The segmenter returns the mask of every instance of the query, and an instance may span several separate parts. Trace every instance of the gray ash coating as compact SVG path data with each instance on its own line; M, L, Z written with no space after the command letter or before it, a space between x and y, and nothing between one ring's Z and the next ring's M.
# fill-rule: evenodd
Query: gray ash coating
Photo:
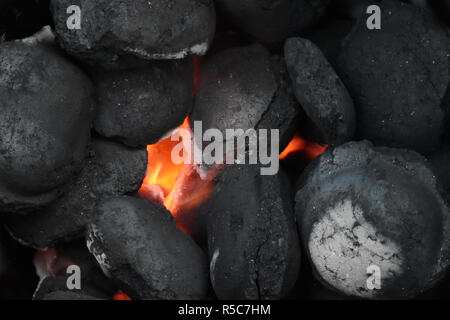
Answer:
M300 266L300 252L298 235L296 230L288 183L282 176L261 176L258 166L243 165L225 166L213 194L201 210L207 215L207 229L211 279L214 290L219 299L279 299L286 296L295 283Z
M96 90L98 104L96 117L94 121L94 129L103 136L117 139L130 146L144 146L156 143L160 138L171 130L180 125L191 111L193 106L192 98L193 86L193 67L192 58L179 61L155 62L145 67L123 71L103 72L98 72L94 75L97 92Z
M213 38L215 30L215 12L213 3L209 0L104 0L52 0L51 7L56 30L61 46L69 53L87 62L109 68L123 67L128 64L130 56L144 60L159 59L179 59L191 54L198 55L205 54ZM71 5L78 5L81 10L81 30L68 30L66 25L68 16L66 10Z
M411 298L431 288L441 279L448 268L449 260L449 233L450 221L449 210L439 191L435 177L423 157L411 151L381 147L377 148L368 142L351 142L326 152L309 166L301 178L296 196L296 213L303 242L316 276L326 285L348 295L367 298ZM371 291L367 286L367 268L374 265L381 269L381 289Z
M330 1L328 0L291 0L271 1L249 0L245 1L237 0L215 0L218 12L223 14L232 24L242 31L261 40L268 42L281 42L290 37L317 23L323 15Z
M291 77L295 94L298 100L308 116L321 133L320 142L332 145L338 145L351 140L354 135L356 124L356 117L352 99L344 85L319 48L310 41L306 39L298 38L291 38L286 41L285 46L285 56L287 67Z
M382 25L381 30L368 30L366 23L367 16L363 15L353 30L345 40L340 54L338 72L354 100L358 118L358 130L361 137L369 140L378 145L407 148L426 154L438 148L440 143L440 138L444 132L445 112L443 102L450 79L449 67L450 39L446 30L436 21L431 12L397 1L385 1L380 2Z
M275 56L271 57L268 51L262 45L257 44L246 47L240 47L224 50L206 59L201 68L194 109L191 118L191 122L202 120L203 131L212 128L220 129L224 136L227 129L279 129L280 133L281 149L284 144L288 143L292 136L292 129L296 122L299 110L284 64L284 60L280 57Z
M102 202L98 208L98 215L95 221L90 224L87 239L88 248L96 258L105 273L121 287L133 299L199 299L206 298L209 290L209 283L206 257L202 251L189 236L185 234L176 227L174 219L168 211L159 205L139 198L125 197L117 197Z
M94 217L96 205L102 200L107 198L136 192L140 187L145 176L147 168L147 152L143 149L130 149L116 142L95 138L92 143L89 154L80 173L67 187L64 191L64 195L58 199L46 208L25 216L5 215L5 224L12 234L23 242L42 248L51 246L60 241L66 241L81 237L87 224Z
M4 212L29 212L48 204L56 199L62 187L74 177L80 169L87 150L87 146L90 136L90 127L93 102L91 81L79 69L68 61L59 50L45 40L52 37L46 30L32 38L0 44L0 99L2 103L0 109L0 209Z

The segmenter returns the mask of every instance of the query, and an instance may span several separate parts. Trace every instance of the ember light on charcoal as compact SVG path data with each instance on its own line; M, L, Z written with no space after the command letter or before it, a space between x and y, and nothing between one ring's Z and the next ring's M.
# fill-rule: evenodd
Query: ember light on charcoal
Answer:
M449 0L245 0L0 0L0 299L67 300L189 300L446 299L450 297L450 10Z
M155 62L149 66L123 71L103 72L99 71L95 76L98 102L94 128L104 137L115 138L132 147L144 146L156 143L164 135L181 124L191 111L193 104L192 100L193 84L193 64L191 60L181 60L183 61Z

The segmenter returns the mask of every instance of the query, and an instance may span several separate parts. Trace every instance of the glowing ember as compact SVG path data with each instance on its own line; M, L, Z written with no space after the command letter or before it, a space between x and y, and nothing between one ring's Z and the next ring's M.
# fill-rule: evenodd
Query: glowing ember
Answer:
M114 295L113 300L133 300L130 297L121 291L118 292Z
M280 160L286 159L288 157L292 154L297 153L297 152L303 155L307 160L311 161L322 154L326 150L328 146L313 142L310 142L301 137L297 132L294 137L284 151L280 155Z
M48 276L55 276L59 271L64 269L73 264L71 260L65 257L58 254L56 248L50 248L43 250L35 248L37 250L34 257L34 263L36 270L37 275L42 279Z
M212 168L206 173L204 177L200 177L198 170L193 164L184 164L178 165L173 163L171 156L172 150L179 142L175 141L171 141L171 136L155 144L147 147L148 153L148 170L139 194L145 198L158 201L166 207L176 219L178 227L187 233L192 231L193 216L192 211L208 199L214 189L214 178L218 171L216 168ZM183 124L178 128L191 130L188 117ZM186 150L192 149L192 139L188 141L183 141Z

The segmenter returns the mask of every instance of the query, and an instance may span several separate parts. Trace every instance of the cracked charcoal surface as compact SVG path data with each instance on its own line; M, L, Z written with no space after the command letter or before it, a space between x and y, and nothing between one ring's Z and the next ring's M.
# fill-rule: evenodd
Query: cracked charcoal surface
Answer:
M332 145L338 145L351 140L354 135L356 124L354 105L352 99L344 85L318 47L308 40L300 38L290 38L285 44L285 57L288 68L293 84L295 95L308 116L321 133L321 142Z
M102 202L99 206L97 219L90 225L87 240L88 247L95 257L104 271L108 275L131 297L135 299L199 299L206 298L209 286L206 256L189 236L185 234L176 227L174 219L168 211L156 204L142 199L129 197L117 197Z
M243 166L235 165L226 167L220 178L213 194L206 204L201 210L207 213L208 235L208 244L210 260L210 274L214 290L219 299L278 299L287 295L297 279L300 260L300 248L291 205L289 187L281 176L261 176L258 166Z
M98 106L94 126L95 130L105 137L115 138L130 146L144 146L158 142L160 138L171 130L180 125L191 111L193 106L192 98L193 84L192 76L193 72L193 66L191 58L182 61L170 62L154 62L148 67L123 71L103 72L96 73L95 81L97 92Z
M32 213L24 217L12 216L5 216L5 224L15 237L26 243L42 248L49 247L60 241L67 241L82 236L85 226L93 217L95 213L95 206L104 199L115 196L134 193L140 188L147 169L147 154L145 150L131 149L117 143L103 139L95 138L90 149L89 157L85 160L85 165L80 174L66 189L64 195L42 211Z
M365 19L361 19L352 32L346 39L341 52L338 72L354 100L357 113L358 130L361 136L378 145L407 148L427 154L439 147L440 138L444 131L445 112L441 104L444 98L450 78L449 69L450 39L444 28L435 21L430 13L417 7L398 2L382 1L380 4L382 12L382 29L374 32L367 29Z
M141 0L52 0L51 6L57 34L63 48L71 54L92 64L99 64L106 68L120 68L127 65L130 57L136 57L143 60L154 59L176 59L183 58L187 55L203 55L209 47L214 35L215 27L215 12L213 3L209 0L155 0L151 1ZM79 5L82 11L81 30L68 30L66 24L68 16L66 10L71 5Z
M260 45L256 44L251 46L228 49L218 53L207 59L201 69L197 94L191 122L202 121L204 131L211 128L216 128L222 131L225 138L225 129L238 129L263 128L280 129L280 140L282 144L280 148L292 138L292 128L295 124L299 113L299 109L289 83L283 60L279 57L270 57L269 52Z
M414 297L437 284L448 269L449 261L449 234L450 220L448 208L438 190L437 182L431 170L426 164L425 158L411 151L381 147L376 148L369 142L352 142L333 149L329 150L311 164L301 178L296 196L296 212L302 239L316 275L324 284L350 296L369 298L396 298L401 299ZM379 266L381 273L381 290L368 290L366 284L368 278L367 268L372 265Z
M280 42L315 24L323 15L327 6L331 2L328 0L291 0L271 1L249 0L251 1L229 0L215 0L218 11L226 17L239 29L261 40L268 42Z
M0 209L5 212L28 212L48 204L57 197L61 189L77 172L85 155L90 134L92 98L92 89L90 80L75 66L70 63L49 41L53 37L46 29L35 36L21 41L5 42L0 45L0 101L2 101L0 117Z

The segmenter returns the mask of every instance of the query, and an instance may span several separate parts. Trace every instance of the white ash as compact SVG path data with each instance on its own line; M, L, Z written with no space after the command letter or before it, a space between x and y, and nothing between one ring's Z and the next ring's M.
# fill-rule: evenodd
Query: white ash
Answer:
M194 55L201 55L199 56L205 55L208 49L208 45L205 41L204 43L194 45L190 48L186 48L181 50L177 52L167 53L150 53L142 49L128 47L124 48L124 51L129 53L134 54L146 59L156 59L167 60L182 59L186 57L191 54Z
M214 285L215 281L215 269L218 259L220 255L220 251L218 247L214 252L210 263L210 275L212 284Z
M309 239L309 249L313 263L321 277L332 286L349 295L371 298L376 296L377 291L367 289L367 282L368 276L367 271L368 266L377 265L381 271L381 287L383 286L383 282L402 273L402 254L398 245L383 236L364 218L362 209L352 204L352 201L347 199L339 203L328 211L322 220L315 224Z
M109 271L111 268L107 255L103 252L98 251L95 245L95 241L103 242L103 236L96 225L90 224L89 230L87 238L86 243L88 249L94 256L102 270L107 277L110 277L110 273Z

